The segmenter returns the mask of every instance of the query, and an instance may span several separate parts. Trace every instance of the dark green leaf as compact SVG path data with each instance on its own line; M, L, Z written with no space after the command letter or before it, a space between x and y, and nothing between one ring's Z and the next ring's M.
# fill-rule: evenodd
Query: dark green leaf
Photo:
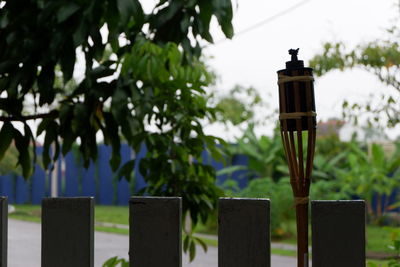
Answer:
M33 170L32 165L32 163L29 151L29 145L30 137L28 136L24 136L16 129L14 129L14 138L15 144L19 154L18 157L18 164L20 164L22 168L22 173L24 178L27 179L31 176Z
M142 7L139 1L137 0L117 0L117 6L121 16L120 21L121 25L126 25L128 22L130 16L134 16L136 20L141 20L143 16L143 12Z
M115 70L109 68L103 65L100 65L92 70L91 74L92 78L97 79L109 76L114 74Z
M55 78L54 67L55 67L54 63L49 63L44 66L43 66L37 81L38 83L39 92L40 94L39 105L47 104L51 104L53 102L55 95L55 91L53 87L54 82Z
M158 12L153 19L152 24L153 28L158 28L163 26L174 17L177 15L177 14L181 9L183 5L184 4L180 1L170 1L169 5Z
M87 40L87 36L89 31L89 26L91 26L87 24L84 19L81 19L80 23L75 32L73 33L72 38L74 45L74 47L77 47L81 45Z
M13 137L14 129L13 125L9 122L5 122L2 127L0 131L0 160L4 157L5 153L10 145L12 141Z
M46 130L49 124L52 120L48 118L46 118L42 120L39 125L37 129L36 135L39 136Z
M207 245L201 238L195 237L196 242L198 242L202 247L205 253L206 253L208 249Z
M227 38L232 38L234 33L232 23L232 19L233 15L231 1L229 0L216 0L218 1L213 1L213 4L215 9L215 13L217 17L219 23L223 32Z
M199 16L201 21L201 25L200 34L203 38L212 43L213 43L213 39L209 31L209 26L213 12L212 1L200 1L199 4L200 12Z
M58 137L58 124L54 121L50 121L47 126L46 131L46 133L43 146L42 159L44 168L47 169L51 161L50 152L50 148L52 143L55 142ZM56 142L56 151L53 151L55 155L57 150L58 144L58 142Z
M57 16L57 22L60 23L65 21L66 20L80 9L80 7L76 4L72 2L65 2L58 11Z
M133 159L128 161L119 169L118 174L117 174L119 178L124 177L128 180L128 181L132 179L134 166L135 166L135 160Z
M185 235L184 238L183 246L183 250L185 253L188 249L189 245L189 239L190 239L189 235Z
M70 39L65 43L64 48L60 60L61 69L63 73L63 78L64 84L68 82L72 77L74 69L76 57L75 52L75 47L72 39Z
M102 115L104 116L106 126L105 127L105 140L112 145L112 155L110 160L110 164L112 168L113 171L117 170L119 166L121 161L120 150L120 140L118 124L117 123L114 119L111 113L106 112Z
M196 250L195 243L192 239L189 246L189 260L191 263L194 259L196 254Z
M20 114L20 113L22 110L23 103L23 99L7 98L0 98L0 109L5 111L10 114Z

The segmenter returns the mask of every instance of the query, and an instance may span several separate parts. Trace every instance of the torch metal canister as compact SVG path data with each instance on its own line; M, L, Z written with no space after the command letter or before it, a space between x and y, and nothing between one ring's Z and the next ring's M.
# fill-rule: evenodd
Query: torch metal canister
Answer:
M303 61L297 60L298 49L290 49L288 53L292 56L291 61L286 62L286 69L280 70L278 72L280 122L281 134L290 174L290 181L292 188L295 201L297 229L298 261L298 267L308 267L308 211L310 180L314 156L316 133L316 114L312 70L311 68L305 68Z
M313 83L314 79L312 75L313 68L305 68L303 61L297 59L298 48L297 50L292 49L288 50L292 57L291 61L286 62L286 69L279 70L278 73L280 117L281 127L284 127L284 122L287 122L287 131L299 131L297 119L300 119L301 130L307 130L310 126L316 128L315 100Z

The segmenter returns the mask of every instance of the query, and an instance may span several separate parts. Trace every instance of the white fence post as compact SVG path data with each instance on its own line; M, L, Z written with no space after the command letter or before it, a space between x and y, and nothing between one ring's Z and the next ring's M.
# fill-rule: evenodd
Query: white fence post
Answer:
M362 200L351 200L349 201L312 201L311 205L312 221L312 261L313 267L365 267L366 262L365 253L365 202Z
M8 238L8 198L1 195L0 200L0 217L1 215L0 222L0 267L7 267L7 254L8 248L7 250L8 244L7 242Z
M181 197L131 197L129 204L130 211L129 218L130 227L129 248L129 254L130 266L141 267L181 267L182 263L181 226Z
M219 200L218 231L218 267L271 267L270 248L270 201L267 199L246 199L222 198Z
M42 204L42 267L94 267L94 201L92 197L78 197L76 198L49 198L43 199Z

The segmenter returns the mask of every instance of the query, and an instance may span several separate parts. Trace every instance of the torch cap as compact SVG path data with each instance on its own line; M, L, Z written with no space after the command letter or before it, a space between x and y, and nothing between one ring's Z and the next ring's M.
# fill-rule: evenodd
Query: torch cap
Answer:
M288 51L291 56L291 61L286 62L286 69L288 70L295 69L304 68L304 63L302 60L298 60L297 56L298 54L299 48L295 49L292 49L288 50Z

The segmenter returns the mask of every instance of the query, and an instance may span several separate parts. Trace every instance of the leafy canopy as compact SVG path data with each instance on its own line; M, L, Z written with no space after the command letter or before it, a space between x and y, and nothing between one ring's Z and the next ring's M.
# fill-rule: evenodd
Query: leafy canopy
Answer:
M388 88L385 94L379 95L374 94L365 102L360 102L350 103L347 101L343 101L343 116L357 124L360 117L364 117L369 126L381 126L394 127L400 123L400 110L399 106L400 96L400 70L399 66L400 58L400 49L398 41L400 37L400 29L397 25L386 31L388 36L384 39L379 39L365 43L362 43L349 50L343 42L329 43L324 43L322 53L315 55L310 61L310 66L314 68L315 74L321 76L333 70L344 70L359 67L375 75Z
M202 40L213 42L209 29L212 17L216 18L224 34L229 38L233 35L232 20L232 8L230 0L201 1L197 0L158 0L151 12L146 13L139 0L77 0L61 1L39 0L2 0L0 6L0 119L3 123L0 132L0 158L14 141L18 152L18 161L26 178L32 174L33 162L29 149L39 135L44 135L43 164L46 168L62 154L68 153L77 141L86 166L97 157L97 135L101 133L105 143L112 146L111 168L129 178L135 163L134 159L121 166L120 149L121 138L125 140L137 153L141 145L147 145L148 154L140 163L140 170L149 185L144 189L149 194L183 196L184 214L189 211L195 225L199 218L205 220L209 211L215 207L218 190L214 184L215 177L214 170L209 166L202 164L201 153L206 145L213 154L219 153L215 147L216 138L203 134L200 120L214 116L214 111L206 104L205 89L212 81L211 76L200 60ZM72 87L78 54L83 58L83 77ZM39 123L35 135L28 121L33 120ZM24 126L17 129L15 122Z

